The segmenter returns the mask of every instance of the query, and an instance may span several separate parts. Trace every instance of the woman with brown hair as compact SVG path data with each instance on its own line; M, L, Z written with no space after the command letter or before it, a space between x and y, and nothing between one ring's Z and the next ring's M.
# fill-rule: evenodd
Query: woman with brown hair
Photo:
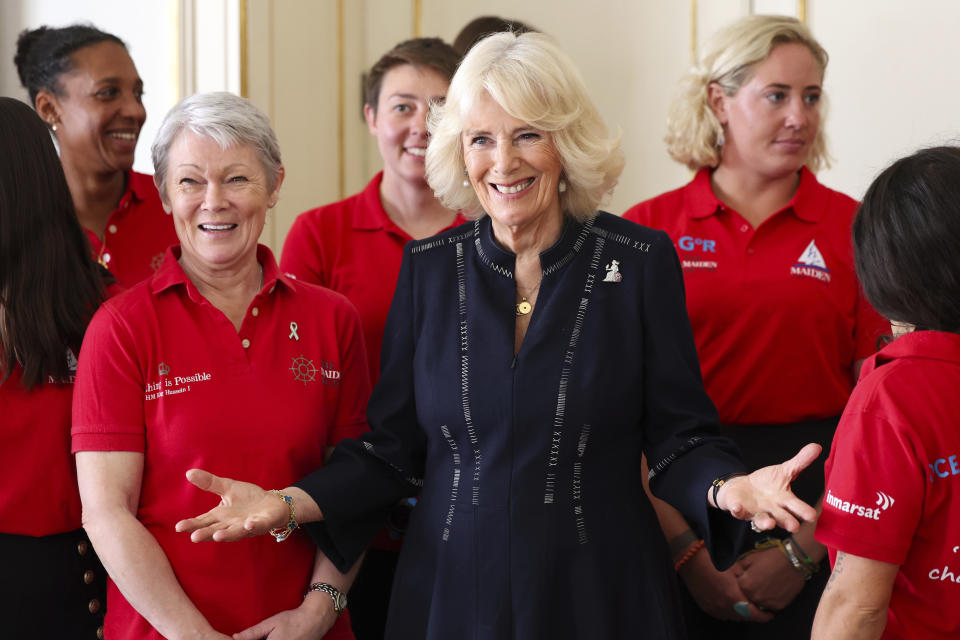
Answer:
M5 562L5 578L0 583L0 598L4 612L4 634L14 637L94 638L102 623L106 581L104 572L81 525L81 509L74 462L70 450L71 403L79 348L89 320L102 301L106 282L113 279L90 258L89 246L75 216L71 197L56 150L42 121L28 106L13 98L0 98L0 417L0 459L4 480L0 488L0 550Z

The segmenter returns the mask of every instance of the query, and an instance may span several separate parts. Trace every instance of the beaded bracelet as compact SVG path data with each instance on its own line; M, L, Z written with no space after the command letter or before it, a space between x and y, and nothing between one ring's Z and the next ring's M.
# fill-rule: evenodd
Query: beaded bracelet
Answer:
M701 539L693 543L679 560L676 561L674 565L675 571L679 571L697 552L705 546L705 541Z

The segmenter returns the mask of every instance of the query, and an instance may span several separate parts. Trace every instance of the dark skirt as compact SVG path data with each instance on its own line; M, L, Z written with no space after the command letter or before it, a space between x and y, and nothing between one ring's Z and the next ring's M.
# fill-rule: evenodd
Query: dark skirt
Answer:
M792 486L793 493L812 506L822 495L825 487L824 464L828 457L839 416L800 423L774 425L724 426L722 431L737 443L747 467L752 470L787 460L808 443L815 442L823 446L823 453L806 469L800 474ZM703 613L684 587L682 597L690 640L727 639L743 640L776 638L780 640L809 639L813 620L822 593L831 572L825 559L819 572L811 578L795 599L783 610L774 614L774 619L767 623L731 622L717 620ZM769 537L786 538L790 533L778 528L772 531L759 534L748 531L740 554L754 548L754 544Z
M4 557L5 572L0 584L0 610L3 622L2 637L61 640L65 639L96 640L103 637L102 629L106 599L106 573L82 528L71 532L39 537L5 534L0 533L0 556Z

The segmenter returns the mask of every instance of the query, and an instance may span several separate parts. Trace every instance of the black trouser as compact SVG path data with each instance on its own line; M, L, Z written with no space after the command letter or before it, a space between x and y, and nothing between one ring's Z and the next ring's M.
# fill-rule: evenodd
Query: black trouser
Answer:
M71 532L39 537L5 534L0 533L0 556L3 560L3 574L0 580L0 636L7 638L28 638L40 640L95 640L101 636L106 600L106 574L84 531L79 529Z

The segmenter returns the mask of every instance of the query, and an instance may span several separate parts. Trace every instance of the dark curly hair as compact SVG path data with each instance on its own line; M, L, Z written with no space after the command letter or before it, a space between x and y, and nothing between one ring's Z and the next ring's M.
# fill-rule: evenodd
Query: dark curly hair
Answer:
M79 49L102 42L113 42L126 48L126 44L119 38L89 25L76 24L60 28L42 26L36 29L22 31L18 38L14 60L22 86L28 90L31 103L35 103L39 90L46 90L58 95L62 95L62 88L59 81L62 74L70 71L74 67L70 55Z

